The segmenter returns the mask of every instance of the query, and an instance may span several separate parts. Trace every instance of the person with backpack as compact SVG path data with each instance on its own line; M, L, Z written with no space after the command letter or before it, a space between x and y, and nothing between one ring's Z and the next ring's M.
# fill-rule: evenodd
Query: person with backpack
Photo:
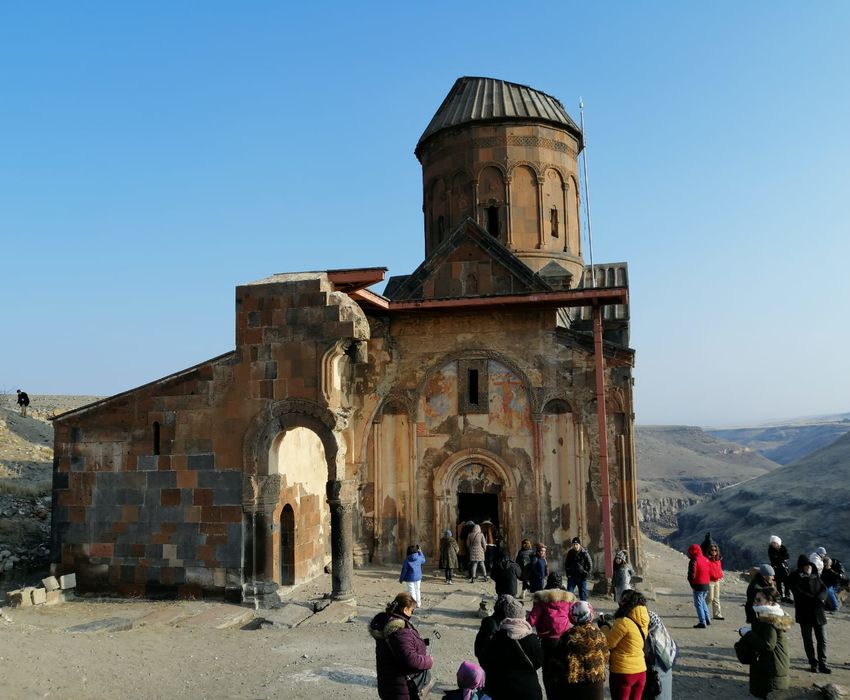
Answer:
M646 681L647 666L645 656L645 647L648 647L647 636L649 632L649 613L644 595L631 589L623 592L622 599L612 621L604 618L599 622L604 631L610 652L610 667L609 686L612 700L641 700Z
M672 688L673 682L673 666L678 655L678 647L657 613L649 610L649 631L648 638L651 644L652 658L648 664L647 673L655 672L660 690L658 695L650 696L649 691L649 678L642 697L648 700L653 697L663 700L673 700Z
M427 693L433 684L430 674L434 659L426 653L430 641L422 638L410 619L417 607L417 602L410 593L399 593L383 612L375 616L370 623L369 632L376 642L376 664L379 699L384 700L416 700Z
M521 547L516 556L515 561L520 566L522 573L521 577L522 581L522 589L520 597L524 598L526 590L530 590L530 565L534 555L534 550L530 539L523 539L521 543Z
M17 388L17 404L20 409L20 415L25 418L27 414L27 408L30 404L30 400L27 393Z
M790 662L787 638L787 631L793 623L778 603L780 593L774 588L763 588L756 591L753 610L756 615L750 630L745 632L735 646L740 661L746 659L749 664L749 692L757 698L766 698L771 691L789 688L789 676Z
M846 576L844 576L843 567L840 562L827 556L823 558L823 569L821 573L821 579L827 588L827 601L826 608L827 612L836 612L839 608L839 601L837 596L837 592L842 585L847 585L848 581Z
M505 594L515 597L517 596L518 581L522 574L520 566L509 558L507 552L500 546L490 572L490 577L495 585L495 591L497 596Z

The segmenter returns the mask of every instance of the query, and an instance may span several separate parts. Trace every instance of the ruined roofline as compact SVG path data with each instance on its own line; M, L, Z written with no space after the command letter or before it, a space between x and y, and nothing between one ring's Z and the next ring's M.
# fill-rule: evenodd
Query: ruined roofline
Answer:
M355 291L350 295L354 300L379 309L387 313L394 313L416 311L445 311L500 307L518 308L568 308L594 306L622 305L628 303L628 287L608 287L606 288L580 289L564 291L533 292L526 294L495 295L489 296L440 298L394 301L366 290Z
M593 347L593 336L592 332L579 331L571 328L558 327L556 330L556 335L568 338L577 342L592 351ZM615 357L620 354L625 354L630 363L633 365L636 353L636 349L602 338L603 351L606 357Z
M204 361L190 367L165 376L147 383L68 411L50 418L51 421L61 421L73 415L84 413L103 406L111 402L147 388L168 383L177 380L186 379L205 366L236 355L235 349L220 355Z

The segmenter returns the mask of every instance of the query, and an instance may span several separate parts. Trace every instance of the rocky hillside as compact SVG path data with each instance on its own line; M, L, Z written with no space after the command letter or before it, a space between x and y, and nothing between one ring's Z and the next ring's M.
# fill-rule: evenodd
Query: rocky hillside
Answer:
M724 489L710 498L686 510L679 516L679 529L670 539L672 545L680 549L700 540L708 529L721 545L727 567L745 567L764 561L769 536L773 534L780 536L794 559L800 553L808 553L820 545L844 561L850 560L850 529L847 522L850 509L850 434L845 434L826 447L793 463L741 484Z
M643 531L653 537L662 538L677 528L678 513L723 488L767 473L780 466L746 447L711 435L696 426L638 426L636 432L636 445L638 468L638 499Z
M16 570L41 567L47 564L50 520L53 449L53 428L47 417L93 401L96 397L54 396L31 396L32 404L27 417L21 417L15 404L16 394L2 394L0 398L0 575L10 575Z
M850 414L805 419L761 426L706 430L713 436L740 444L780 464L789 464L830 444L841 436L850 432Z

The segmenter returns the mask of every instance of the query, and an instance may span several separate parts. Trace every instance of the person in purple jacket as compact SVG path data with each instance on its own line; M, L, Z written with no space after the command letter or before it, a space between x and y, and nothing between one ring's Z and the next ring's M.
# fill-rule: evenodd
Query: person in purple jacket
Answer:
M399 579L399 583L406 583L408 591L415 601L417 606L421 607L421 592L422 566L425 562L425 558L418 544L414 545L410 545L407 549L407 557L403 563Z
M400 593L387 607L385 613L381 613L375 617L370 625L370 633L376 641L376 662L378 693L380 700L415 700L416 696L411 696L408 681L431 669L433 664L433 658L427 654L428 640L422 638L415 626L411 623L411 618L417 606L415 599L408 593ZM433 680L429 679L428 683L433 686Z

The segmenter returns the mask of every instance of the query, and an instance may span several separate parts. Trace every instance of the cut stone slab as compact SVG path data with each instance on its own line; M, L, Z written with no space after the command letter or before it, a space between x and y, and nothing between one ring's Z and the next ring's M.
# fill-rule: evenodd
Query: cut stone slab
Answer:
M42 584L45 590L49 592L54 591L60 589L60 585L58 579L54 576L49 576L49 577L42 579Z
M264 618L268 620L277 626L292 628L300 624L313 615L312 609L306 605L295 603L289 603L279 608L268 610L263 610L262 614Z
M345 623L357 616L357 611L356 604L352 601L333 601L326 607L320 611L314 614L303 622L300 626L313 626L330 623Z
M46 593L46 605L55 605L64 602L65 598L63 592L60 590L47 590Z
M35 589L34 587L25 587L22 589L22 594L21 607L31 607L33 604L33 600L32 596Z
M46 590L43 588L33 588L31 593L33 605L42 605L46 603Z
M75 633L117 632L130 630L133 624L132 620L125 618L113 617L103 619L81 624L66 628L65 632Z
M76 587L76 578L75 573L71 573L64 575L60 576L59 581L60 586L62 590L72 589Z
M231 627L244 625L254 617L254 611L236 606L220 604L211 604L209 608L197 614L180 621L176 626L180 628L189 627L211 627L217 629L226 629Z
M169 606L154 610L133 621L133 628L157 625L174 625L188 618L193 615L197 614L197 610L186 609L180 606Z

